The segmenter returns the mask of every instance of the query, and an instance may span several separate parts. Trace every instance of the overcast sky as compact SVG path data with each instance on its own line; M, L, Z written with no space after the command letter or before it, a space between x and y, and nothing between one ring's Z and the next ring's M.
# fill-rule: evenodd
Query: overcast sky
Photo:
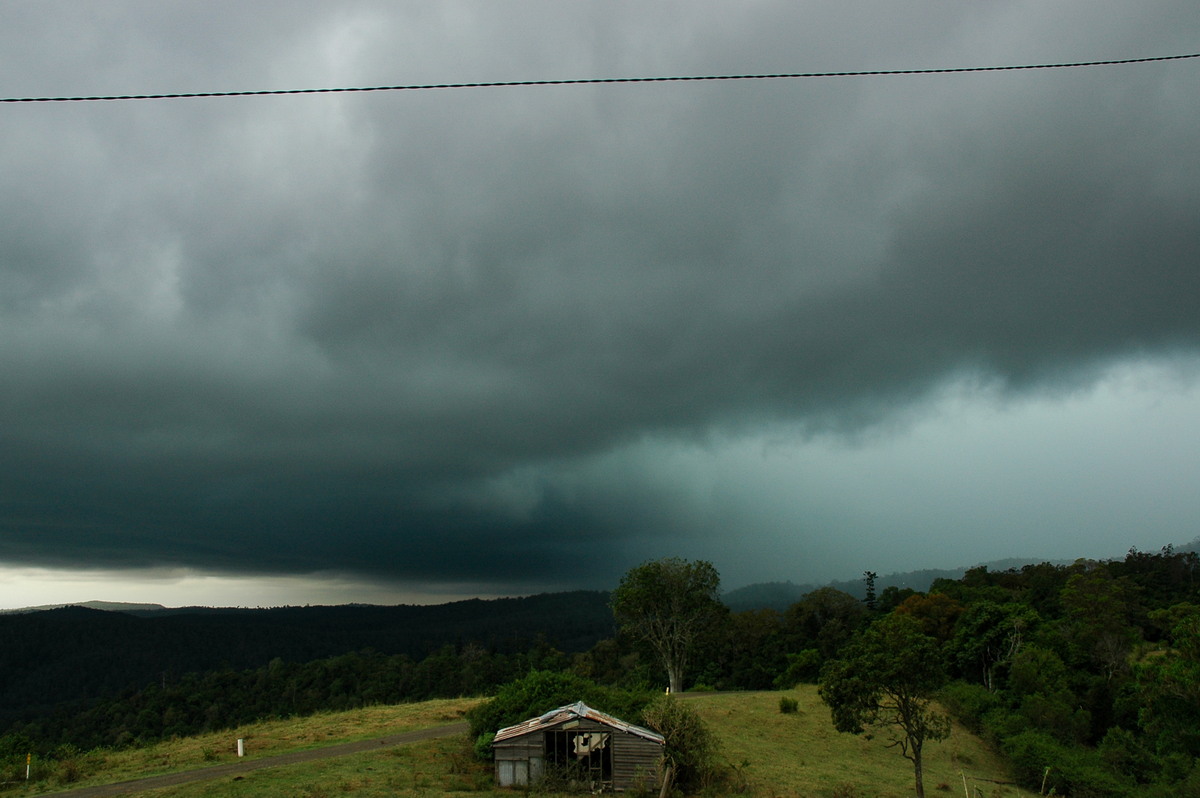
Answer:
M1117 66L941 75L462 89L345 94L0 105L0 607L93 599L234 605L421 601L613 586L627 568L660 555L713 560L727 588L765 580L812 582L1004 558L1108 558L1200 537L1200 59ZM1193 1L934 2L212 2L9 0L0 13L0 96L41 97L648 76L950 68L1143 58L1200 52L1200 7Z

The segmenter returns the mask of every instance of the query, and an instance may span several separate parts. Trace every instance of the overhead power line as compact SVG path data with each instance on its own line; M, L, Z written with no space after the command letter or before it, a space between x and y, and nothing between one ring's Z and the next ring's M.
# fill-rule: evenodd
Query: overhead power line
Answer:
M56 96L0 98L0 103L57 103L132 100L153 100L232 97L435 90L494 88L529 86L563 86L580 85L787 79L922 75L1076 68L1136 64L1200 58L1200 53L1115 60L1061 63L945 68L746 74L568 79L394 85L382 86L172 93L77 96Z

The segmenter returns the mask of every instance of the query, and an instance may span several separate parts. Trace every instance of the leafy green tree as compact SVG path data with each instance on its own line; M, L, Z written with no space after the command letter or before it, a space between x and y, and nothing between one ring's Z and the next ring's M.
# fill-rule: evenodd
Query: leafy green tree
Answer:
M890 746L899 747L902 755L913 763L917 798L924 798L923 775L923 752L926 742L944 740L950 733L949 719L932 708L932 695L944 682L937 641L922 633L919 622L911 616L893 613L875 622L840 653L840 658L827 663L822 671L819 694L830 708L834 725L840 732L862 734L869 726L889 732Z
M1150 743L1161 754L1182 754L1192 758L1200 757L1200 605L1181 604L1155 614L1160 621L1171 620L1171 648L1144 658L1134 668L1135 690L1140 708L1138 722Z
M1067 623L1066 635L1075 664L1092 664L1110 681L1127 667L1129 653L1140 635L1133 622L1137 607L1135 586L1125 577L1114 577L1105 566L1081 562L1077 573L1071 575L1061 593L1061 599Z
M885 614L891 611L905 600L918 593L910 587L901 588L894 585L889 585L883 589L879 596L877 603L877 610Z
M1038 621L1036 613L1024 605L1014 602L1000 604L985 600L972 604L958 620L950 648L961 672L970 678L977 679L991 692L997 689L997 670L1011 662L1019 652L1030 631Z
M705 560L692 562L676 558L667 558L647 562L628 571L611 595L611 606L617 621L623 631L646 643L654 650L667 674L671 692L682 691L687 668L694 655L697 641L719 620L727 614L727 609L719 600L720 577L713 565Z
M806 594L801 600L789 607L784 616L784 635L789 651L800 651L811 648L817 649L824 659L833 658L837 653L865 623L869 614L863 603L847 593L832 587L823 587Z
M572 672L601 684L619 686L626 689L653 690L658 693L660 680L655 673L656 667L630 645L631 641L624 637L599 641L591 650L575 655L570 668Z
M782 615L774 609L758 609L731 614L718 630L711 643L707 637L701 641L701 648L713 651L706 669L701 662L696 680L719 689L739 689L754 690L771 689L776 677L787 665L782 632Z
M1128 578L1138 589L1140 599L1151 609L1164 609L1182 600L1193 601L1200 598L1196 591L1200 586L1200 555L1193 551L1177 552L1169 545L1154 554L1139 552L1134 547L1130 549L1124 561L1109 563L1109 567L1116 575Z
M1044 562L1023 566L1020 570L1021 579L1018 592L1020 600L1031 607L1043 618L1058 617L1061 613L1061 591L1070 575L1066 567Z
M773 686L779 689L791 689L802 683L816 683L822 664L822 660L819 650L810 648L802 650L798 653L787 655L787 667L773 680Z
M1027 645L1014 656L1011 665L1007 684L1009 697L1016 700L1038 693L1043 693L1069 689L1070 671L1059 655L1054 651L1038 645Z
M918 620L924 633L936 639L940 643L945 643L953 636L958 620L966 610L958 600L941 593L933 593L925 594L915 593L901 602L895 609L897 613L910 615Z
M935 579L930 586L928 593L942 593L957 600L965 606L981 600L989 600L1001 603L1013 600L1016 586L1012 582L1013 573L1007 572L990 572L987 567L981 565L967 570L961 579L955 580L944 578Z

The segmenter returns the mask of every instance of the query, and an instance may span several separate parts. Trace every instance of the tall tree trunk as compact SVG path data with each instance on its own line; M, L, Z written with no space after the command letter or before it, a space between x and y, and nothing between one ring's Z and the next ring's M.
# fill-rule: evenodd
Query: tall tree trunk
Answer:
M914 751L913 764L914 762L915 786L916 794L917 798L925 798L923 783L923 770L921 753L919 749Z

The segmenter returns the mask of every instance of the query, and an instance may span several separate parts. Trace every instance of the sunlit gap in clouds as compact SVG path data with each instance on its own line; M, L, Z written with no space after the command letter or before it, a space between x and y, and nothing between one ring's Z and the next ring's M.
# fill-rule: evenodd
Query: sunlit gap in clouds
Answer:
M201 572L191 569L75 570L0 565L0 610L50 605L73 604L95 601L150 604L160 604L164 606L265 607L360 603L381 605L445 603L480 596L478 591L465 586L447 585L434 586L385 584L336 574L317 574L284 576L225 575Z

